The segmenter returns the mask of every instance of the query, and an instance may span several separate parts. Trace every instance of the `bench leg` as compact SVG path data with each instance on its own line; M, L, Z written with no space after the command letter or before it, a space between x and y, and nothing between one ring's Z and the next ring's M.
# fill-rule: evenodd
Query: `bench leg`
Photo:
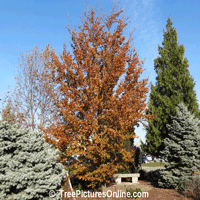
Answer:
M121 177L119 178L117 178L116 181L117 184L121 184Z

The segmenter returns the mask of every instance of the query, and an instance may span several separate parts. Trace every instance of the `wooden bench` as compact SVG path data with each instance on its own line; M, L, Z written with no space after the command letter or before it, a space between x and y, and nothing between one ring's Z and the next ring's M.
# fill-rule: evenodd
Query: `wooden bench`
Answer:
M140 174L138 173L131 173L129 174L117 174L113 175L114 178L117 185L120 184L125 184L123 183L130 184L137 184L138 183L138 179L140 176ZM122 182L121 179L124 178L132 178L132 182Z

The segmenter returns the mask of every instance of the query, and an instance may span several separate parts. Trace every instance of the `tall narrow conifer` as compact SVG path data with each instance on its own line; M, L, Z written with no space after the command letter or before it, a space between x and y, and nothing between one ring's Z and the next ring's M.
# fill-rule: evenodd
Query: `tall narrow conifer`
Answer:
M142 149L148 153L155 156L160 155L160 151L164 149L164 139L168 137L168 131L166 127L166 124L170 123L170 117L176 115L176 107L180 102L184 102L190 112L195 115L196 118L199 118L200 114L197 101L196 93L194 90L195 85L194 80L191 76L188 68L189 66L187 58L184 58L185 49L183 45L178 44L177 30L171 25L173 24L170 18L168 18L166 27L166 31L164 31L164 36L163 47L158 46L159 55L161 56L154 60L154 68L157 74L155 86L151 84L151 90L148 113L158 115L153 119L148 120L148 125L146 128L147 132L146 139L146 144L142 144Z

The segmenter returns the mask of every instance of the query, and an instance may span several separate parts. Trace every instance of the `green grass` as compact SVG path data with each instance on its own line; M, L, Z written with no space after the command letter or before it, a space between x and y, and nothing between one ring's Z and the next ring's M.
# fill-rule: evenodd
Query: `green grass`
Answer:
M140 166L153 167L164 166L162 162L154 162L152 163L145 163Z

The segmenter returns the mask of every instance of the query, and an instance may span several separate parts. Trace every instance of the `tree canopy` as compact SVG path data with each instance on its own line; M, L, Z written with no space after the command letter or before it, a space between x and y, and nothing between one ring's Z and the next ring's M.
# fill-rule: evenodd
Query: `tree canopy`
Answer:
M53 81L48 77L48 73L50 76L50 71L54 55L54 49L51 48L50 45L47 45L44 50L39 50L36 46L31 50L21 54L21 56L19 60L18 73L15 77L16 82L16 86L13 92L9 91L4 100L4 103L9 103L10 108L15 114L15 121L19 123L22 128L27 128L31 127L32 130L39 130L39 127L44 127L48 126L55 117L56 119L55 106L55 102L53 102L53 98L51 95L51 91L56 89Z
M110 15L105 17L100 14L96 15L93 8L84 13L84 17L78 31L68 28L71 35L72 41L73 55L68 52L65 45L59 60L58 56L54 56L54 65L52 65L52 71L54 71L53 79L57 82L60 96L54 94L54 99L58 108L57 111L61 116L60 121L57 121L47 129L44 129L46 141L59 149L62 153L61 159L63 163L67 160L69 155L80 155L78 162L72 165L72 169L79 178L84 180L91 181L90 185L94 187L111 179L113 174L120 169L127 168L128 162L133 161L133 151L127 151L123 144L126 141L135 138L134 126L141 122L150 118L146 113L146 99L148 91L148 79L139 80L143 70L143 61L140 61L137 52L132 48L130 44L132 37L131 35L127 41L123 34L123 30L128 24L127 20L120 17L123 12L121 8L118 9L114 6ZM110 31L116 26L115 31ZM119 84L119 80L124 77Z

